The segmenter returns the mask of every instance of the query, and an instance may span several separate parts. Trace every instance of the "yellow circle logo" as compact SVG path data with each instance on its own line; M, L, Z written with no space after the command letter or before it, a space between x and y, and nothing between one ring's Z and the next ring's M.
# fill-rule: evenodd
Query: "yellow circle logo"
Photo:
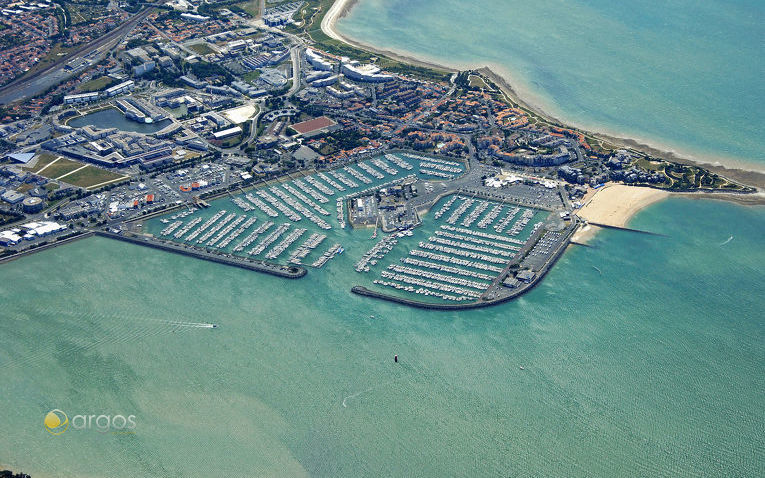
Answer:
M58 409L54 409L47 414L44 419L44 428L50 433L54 435L60 435L65 432L69 425L69 421L67 415L62 411Z

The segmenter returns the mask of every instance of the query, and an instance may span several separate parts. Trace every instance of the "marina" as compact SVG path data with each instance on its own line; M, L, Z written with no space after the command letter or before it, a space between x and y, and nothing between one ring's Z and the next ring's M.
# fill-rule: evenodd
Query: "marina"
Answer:
M321 228L326 230L331 229L330 225L288 194L278 188L275 187L270 190L283 201L301 214L306 218ZM296 221L300 220L300 216L296 213L294 213L294 217L291 216L285 212L285 213L291 220ZM289 211L283 203L277 202L277 208L284 207L285 211Z
M460 275L490 281L494 279L494 276L488 274L450 266L432 262L415 259L408 257L400 259L402 263L423 268L428 268L456 275ZM465 265L471 265L469 263Z
M454 294L453 296L455 301L469 300L473 300L480 297L480 293L469 289L448 284L444 284L421 278L409 275L387 271L382 271L381 276L386 279L391 279L398 282L402 282L406 284L420 286L426 289L444 292ZM415 293L429 295L434 293L422 289L418 289Z
M305 233L307 229L303 228L296 228L288 234L264 256L268 259L274 259L278 257L289 247L296 241Z
M224 238L228 234L233 231L235 227L245 221L246 216L240 215L231 222L224 227L219 230L217 235L208 241L206 245L208 246L213 246Z
M348 166L343 169L346 171L350 174L356 179L360 181L365 184L371 184L372 182L373 181L355 169L351 166Z
M420 257L457 265L469 267L477 269L498 273L502 272L502 268L493 265L452 256L450 255L434 253L429 251L423 251L415 249L410 251L410 255L416 257Z
M447 219L446 222L451 225L455 225L462 215L473 205L475 201L473 199L461 198L463 201L451 214Z
M285 204L277 199L266 191L262 189L258 189L256 192L260 197L266 201L289 219L294 222L301 221L302 217L292 210ZM275 187L270 190L274 192Z
M174 231L183 224L183 221L175 221L163 229L160 233L161 236L166 236L170 235Z
M443 179L453 179L456 175L452 174L425 168L420 168L420 173L426 175L434 176Z
M487 208L488 208L489 204L487 201L482 201L468 214L462 222L462 226L466 227L470 227Z
M393 168L382 159L378 157L371 160L372 164L386 173L390 175L394 176L398 174L397 170Z
M520 210L520 207L515 207L510 210L507 213L494 227L494 230L498 233L502 233L505 229L513 220Z
M324 181L337 191L341 192L345 191L345 188L325 174L320 172L321 173L317 173L317 177L323 180Z
M344 209L344 198L338 198L336 202L337 220L341 229L345 229L346 225Z
M186 217L192 214L198 210L196 207L191 207L189 208L184 210L178 213L171 215L170 218L172 220L181 219Z
M361 258L355 265L356 272L369 272L371 264L373 267L377 262L388 254L398 242L396 235L384 236L380 241L379 241L368 251Z
M310 265L315 268L320 268L324 266L327 262L338 254L342 253L342 247L340 243L334 244L315 261Z
M179 239L186 234L193 228L203 221L203 217L194 218L178 230L173 236L175 239Z
M364 163L360 163L359 162L358 167L373 177L377 179L383 179L384 177L381 173L373 168L368 164Z
M402 169L411 171L413 168L411 164L405 161L396 155L387 153L384 156L387 160L391 162L396 166Z
M291 194L304 203L312 207L316 212L329 217L330 213L295 189L288 183L286 183L281 186Z
M307 256L326 239L327 235L318 233L312 233L310 237L303 242L293 253L290 257L289 263L294 264L302 264L302 260Z
M451 207L458 198L457 196L452 196L434 215L434 219L440 219L443 215L449 211Z
M226 210L221 210L214 215L193 231L190 235L186 237L185 241L192 241L210 227L217 221L226 214Z
M322 193L329 196L333 196L335 193L335 191L331 189L321 182L311 176L307 176L303 179L309 184L320 191Z
M489 213L485 216L476 224L479 229L485 229L493 223L495 219L499 216L504 206L500 204L498 204L493 207Z
M474 235L466 235L453 233L442 230L434 231L435 235L447 238L454 239L461 241L468 241L477 244L496 247L512 251L516 251L520 249L520 247L513 245L505 244L499 241L492 241L479 238Z
M343 173L333 169L330 173L333 177L341 182L350 188L358 188L359 184L354 181L350 179Z
M258 255L261 253L273 243L285 232L292 226L288 223L281 224L267 236L263 239L254 247L247 253L250 255Z
M339 261L345 268L350 264L357 273L367 273L379 268L371 277L360 275L366 286L417 296L420 300L459 304L485 301L490 303L518 290L515 274L524 269L538 270L557 249L562 233L542 230L543 221L534 220L537 209L506 204L496 192L496 197L479 190L469 188L449 189L437 196L433 182L423 181L423 162L434 173L462 174L464 166L457 162L427 156L388 153L345 166L262 186L228 197L243 213L237 214L217 209L222 204L216 200L210 209L181 224L165 221L156 234L196 243L215 250L294 265L305 263L319 269L344 251L340 241L348 233L355 238L353 262ZM381 192L418 200L419 195L436 197L426 209L433 212L415 214L411 225L392 222L394 203L388 202L379 207L374 200ZM326 206L331 199L335 199L335 215ZM322 252L317 249L328 240L332 246ZM370 237L359 225L374 228ZM404 241L399 256L395 254L397 243ZM508 272L509 264L518 264L518 268ZM273 223L277 217L286 218L279 224ZM366 223L355 224L364 217L369 217ZM371 246L362 245L371 238ZM395 214L406 213L402 207ZM406 175L401 171L418 171Z
M528 224L534 215L534 211L527 209L523 211L520 219L510 228L509 234L513 236L517 236Z
M502 241L520 245L524 244L524 241L504 236L472 230L464 228L459 227L455 227L447 225L441 225L440 227L445 230L454 232L478 237L486 239L493 241Z
M233 248L233 252L240 252L257 240L260 235L262 234L275 224L271 221L266 221L257 228L247 236L239 243Z
M259 198L256 197L249 193L244 196L260 210L268 216L273 218L278 217L278 213Z
M232 198L232 202L244 211L247 212L252 211L255 209L253 207L240 197L236 196Z
M208 240L228 223L233 220L238 216L233 213L227 215L217 222L200 237L197 240L198 245Z
M301 180L295 179L293 182L297 187L310 196L315 200L322 204L325 204L329 202L328 198L327 198L308 186Z
M258 218L256 217L248 217L245 222L227 237L221 241L217 246L222 249L227 247L230 243L236 239L247 230L255 224Z

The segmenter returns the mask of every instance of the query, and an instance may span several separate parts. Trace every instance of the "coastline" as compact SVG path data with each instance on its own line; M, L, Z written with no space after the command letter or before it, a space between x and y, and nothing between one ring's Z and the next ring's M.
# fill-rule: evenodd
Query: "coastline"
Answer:
M588 194L584 205L575 213L581 218L588 222L594 222L617 227L626 227L631 218L640 211L654 203L662 201L670 196L670 192L647 187L628 186L621 184L610 184ZM585 224L572 236L572 241L586 244L597 232L600 228L596 226Z
M565 127L574 127L586 135L616 147L639 151L662 159L683 164L698 166L731 180L765 191L765 170L747 169L743 167L723 164L719 161L711 162L707 159L696 158L689 154L669 150L658 145L652 145L646 140L628 138L601 132L593 132L572 122L563 121L548 112L543 108L529 99L530 93L521 91L511 85L512 75L497 66L456 65L448 66L433 61L419 59L410 54L379 48L341 34L335 27L338 21L350 13L359 0L336 0L321 20L321 29L324 34L333 39L372 53L389 57L395 60L412 65L451 72L468 69L475 69L493 81L510 101L551 123ZM756 203L765 203L765 198L761 198Z

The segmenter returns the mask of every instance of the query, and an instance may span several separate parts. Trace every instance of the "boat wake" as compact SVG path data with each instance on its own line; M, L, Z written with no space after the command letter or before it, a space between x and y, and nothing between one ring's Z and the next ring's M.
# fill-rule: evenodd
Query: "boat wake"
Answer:
M358 396L371 391L382 386L388 385L389 384L393 382L391 381L376 385L369 388L355 393L347 396L343 398L342 405L345 408L347 408L347 401L354 398L358 397Z
M219 325L212 323L203 323L191 322L177 321L161 319L137 319L140 320L148 321L170 326L177 328L199 328L210 329L217 328Z
M173 325L179 327L202 328L217 328L217 324L207 323L181 322L173 321L167 321L167 325Z
M728 239L720 244L718 245L722 246L726 245L734 239L734 236L730 236Z

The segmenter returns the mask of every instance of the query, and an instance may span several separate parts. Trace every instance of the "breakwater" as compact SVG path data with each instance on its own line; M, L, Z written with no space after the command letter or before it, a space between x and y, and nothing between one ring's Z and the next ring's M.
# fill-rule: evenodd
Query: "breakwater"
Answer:
M63 239L55 238L50 242L34 247L23 250L0 258L0 264L8 262L33 254L82 239L89 237L93 235L93 231L84 231L84 232L66 236Z
M666 235L649 231L641 230L627 227L611 225L601 223L593 222L588 222L589 225L591 225L603 228L632 232L643 234L658 236L662 236L666 237Z
M96 231L96 235L165 251L244 269L268 274L289 279L297 279L302 277L308 272L305 268L297 266L287 266L221 253L212 252L179 244L158 241L154 239L139 236L118 234L104 231Z

